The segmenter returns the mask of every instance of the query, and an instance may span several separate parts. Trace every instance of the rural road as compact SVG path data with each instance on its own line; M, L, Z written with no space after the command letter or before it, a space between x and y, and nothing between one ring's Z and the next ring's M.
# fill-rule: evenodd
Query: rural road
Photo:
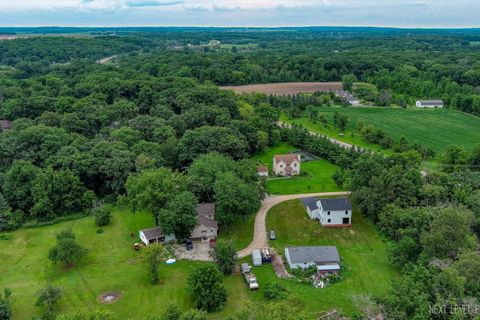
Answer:
M316 136L323 137L327 139L333 143L338 145L346 149L350 149L355 147L356 149L361 150L363 149L361 148L344 142L333 138L331 138L322 134L311 131L308 131L311 135ZM278 121L277 124L280 127L286 128L290 128L293 126L289 124L284 122Z
M238 257L242 258L250 255L253 249L258 249L263 248L268 246L266 227L266 217L268 212L273 206L277 204L285 201L307 197L328 196L348 195L351 193L347 191L343 192L327 192L315 193L301 194L285 195L267 196L262 202L260 209L259 209L255 218L254 231L253 239L249 245L245 248L237 252Z

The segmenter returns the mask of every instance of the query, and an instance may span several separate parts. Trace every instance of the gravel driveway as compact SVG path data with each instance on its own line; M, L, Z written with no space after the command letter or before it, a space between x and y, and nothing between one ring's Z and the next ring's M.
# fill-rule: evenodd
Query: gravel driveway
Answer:
M351 193L347 191L345 192L328 192L316 193L302 194L286 195L268 196L263 200L260 208L256 215L254 227L254 237L251 243L245 248L237 252L239 259L250 255L252 250L261 248L268 247L267 235L266 228L266 217L268 212L273 206L277 204L285 201L307 197L334 196L344 195L348 195Z

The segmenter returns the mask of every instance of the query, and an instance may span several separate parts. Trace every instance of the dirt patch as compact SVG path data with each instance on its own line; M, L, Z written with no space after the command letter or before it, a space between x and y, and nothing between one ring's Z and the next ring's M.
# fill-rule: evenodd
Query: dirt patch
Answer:
M122 298L122 293L120 292L107 292L109 293L105 293L99 296L97 299L98 302L104 304L109 304L113 303L117 301Z
M282 278L290 278L291 276L286 269L281 256L273 250L271 250L272 254L272 265L277 277Z
M221 86L220 89L227 90L233 90L236 94L249 93L263 93L269 95L295 95L301 93L312 93L320 91L326 92L331 91L342 90L342 82L291 82L289 83L278 83L258 84L235 86Z

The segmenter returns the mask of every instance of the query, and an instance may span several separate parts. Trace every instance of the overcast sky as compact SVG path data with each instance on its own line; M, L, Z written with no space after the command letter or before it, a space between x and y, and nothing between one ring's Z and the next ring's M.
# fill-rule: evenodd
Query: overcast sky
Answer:
M268 0L118 0L0 0L0 26L185 26L363 26L428 27L480 27L480 0Z

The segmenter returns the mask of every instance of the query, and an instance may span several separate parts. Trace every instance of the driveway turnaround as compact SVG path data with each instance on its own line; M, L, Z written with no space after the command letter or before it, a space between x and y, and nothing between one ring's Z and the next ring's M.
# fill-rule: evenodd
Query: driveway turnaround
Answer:
M284 195L268 196L263 200L260 208L255 218L254 230L254 234L252 242L245 248L237 252L238 257L242 258L250 255L253 249L258 249L268 247L266 227L266 217L269 210L274 206L279 203L286 201L308 197L333 196L346 196L351 194L348 190L343 192L328 192L316 193L302 194Z

